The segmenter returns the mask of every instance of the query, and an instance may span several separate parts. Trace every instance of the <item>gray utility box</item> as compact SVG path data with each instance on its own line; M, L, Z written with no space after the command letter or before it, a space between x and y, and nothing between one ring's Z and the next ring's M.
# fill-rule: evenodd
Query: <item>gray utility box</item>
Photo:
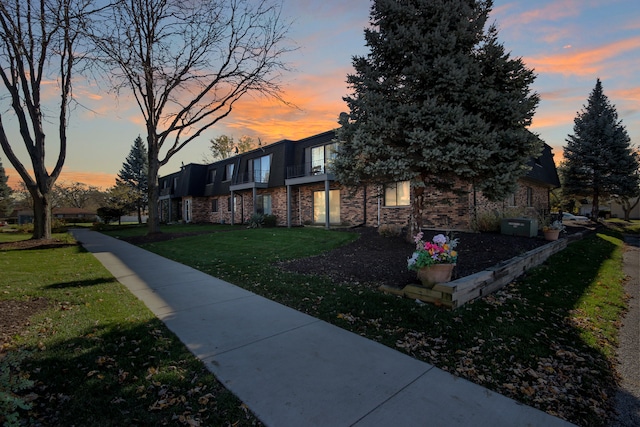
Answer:
M536 219L526 218L506 218L501 220L501 233L507 235L513 235L520 236L533 237L538 234L538 223Z

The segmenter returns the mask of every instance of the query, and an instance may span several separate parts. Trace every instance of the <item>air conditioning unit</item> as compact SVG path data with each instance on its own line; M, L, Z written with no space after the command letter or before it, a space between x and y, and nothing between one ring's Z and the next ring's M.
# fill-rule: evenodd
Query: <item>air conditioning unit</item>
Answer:
M526 218L506 218L501 220L501 233L506 235L510 235L532 237L536 236L538 233L538 223L536 219Z

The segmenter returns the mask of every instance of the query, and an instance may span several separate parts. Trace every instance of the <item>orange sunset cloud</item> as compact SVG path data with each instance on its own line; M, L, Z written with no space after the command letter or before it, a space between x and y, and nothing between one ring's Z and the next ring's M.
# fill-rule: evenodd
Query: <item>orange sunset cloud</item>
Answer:
M611 62L606 62L617 56L627 53L634 50L640 49L640 37L636 37L618 41L589 50L580 51L574 52L565 48L561 53L544 57L529 57L525 59L527 65L533 67L537 73L547 73L567 75L592 76L602 73L607 67L611 67Z
M298 81L285 87L282 96L289 105L272 99L255 97L245 98L237 103L231 116L224 121L224 127L231 129L238 130L240 134L255 135L270 143L285 139L300 139L338 127L337 121L341 111L345 111L347 107L342 97L347 94L346 80L347 70L337 70L339 71L320 76L309 75L301 77ZM318 91L318 88L328 88L324 91Z
M105 190L115 185L115 181L116 175L107 173L67 170L63 170L60 175L57 181L58 183L62 182L73 183L77 182L100 188L101 190ZM8 185L13 189L18 189L22 181L16 170L5 166L5 172L8 177Z

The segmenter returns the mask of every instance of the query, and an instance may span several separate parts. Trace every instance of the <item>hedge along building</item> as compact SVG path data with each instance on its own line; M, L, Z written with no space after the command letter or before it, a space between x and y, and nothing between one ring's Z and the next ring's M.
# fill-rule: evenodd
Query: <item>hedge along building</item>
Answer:
M334 131L329 131L297 141L284 140L207 165L188 164L179 171L160 178L160 217L163 222L183 221L187 222L240 224L248 222L253 214L274 215L279 226L319 225L329 228L333 226L355 226L408 225L411 213L411 189L408 181L348 188L343 186L335 179L331 166L337 152L337 143ZM550 213L550 191L560 185L551 148L545 144L542 154L529 162L530 171L519 180L516 192L503 201L490 202L465 182L457 182L458 193L430 192L422 223L429 228L456 229L468 230L474 228L477 218L488 213L492 215L508 212L513 214L540 217Z

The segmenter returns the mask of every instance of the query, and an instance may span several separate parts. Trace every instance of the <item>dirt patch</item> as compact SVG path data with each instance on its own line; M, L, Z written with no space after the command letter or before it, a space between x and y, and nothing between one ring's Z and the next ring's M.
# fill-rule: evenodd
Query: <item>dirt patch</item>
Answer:
M40 249L58 248L59 247L74 246L78 243L70 243L69 241L65 241L57 239L29 239L27 240L22 240L14 242L8 242L0 243L0 250L17 250Z
M0 313L3 313L0 317L0 351L8 347L13 337L22 333L30 324L30 317L46 309L50 302L44 298L35 298L26 301L12 300L6 300L0 301Z

